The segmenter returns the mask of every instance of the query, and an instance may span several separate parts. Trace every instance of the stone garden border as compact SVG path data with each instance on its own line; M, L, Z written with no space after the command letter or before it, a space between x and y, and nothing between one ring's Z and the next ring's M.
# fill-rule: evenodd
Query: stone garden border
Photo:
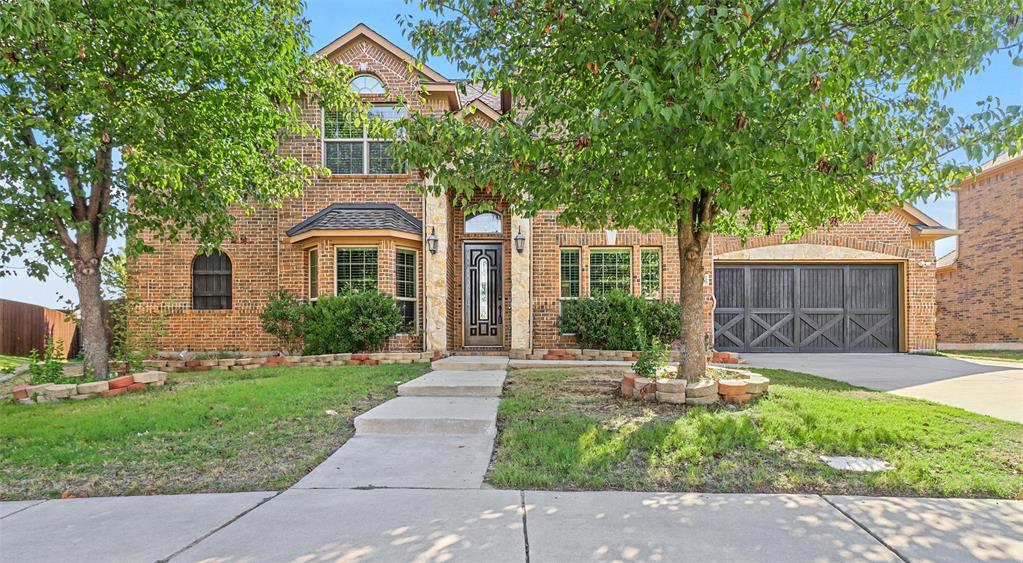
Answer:
M296 366L315 367L351 365L377 365L427 363L440 358L440 354L432 352L377 352L373 353L350 353L298 356L264 356L210 359L160 359L146 360L142 362L147 369L165 372L185 372L219 370L247 370L262 367Z
M20 385L13 387L11 393L14 401L24 404L31 404L53 402L63 400L81 400L99 397L111 397L130 392L140 391L149 387L163 386L166 381L166 373L151 370L104 380L80 383L27 385Z
M509 354L510 359L517 360L549 360L612 361L636 361L638 351L567 348L555 348L547 349L536 348L532 349L512 349ZM707 362L718 364L737 364L741 363L738 352L719 352L715 351L707 353ZM680 361L680 351L669 351L669 361Z
M653 379L638 377L632 372L623 376L620 389L623 396L632 399L693 406L700 405L713 405L721 402L739 406L768 393L770 380L762 375L746 370L726 368L718 368L727 372L730 377L718 379L702 379L694 383L690 383L683 379L663 378Z

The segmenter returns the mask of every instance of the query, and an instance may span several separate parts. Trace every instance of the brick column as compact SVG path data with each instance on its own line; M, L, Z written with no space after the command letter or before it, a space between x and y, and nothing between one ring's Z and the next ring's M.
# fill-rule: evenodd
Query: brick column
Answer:
M449 253L449 224L448 207L445 195L436 196L429 193L425 198L423 245L424 267L424 348L428 351L445 351L447 347L447 327L448 293L447 264ZM430 252L427 240L434 233L438 239L438 250L436 254Z
M511 219L511 330L511 350L525 350L531 348L530 340L531 328L531 263L532 233L530 220L514 214ZM520 232L526 237L525 246L522 252L518 252L515 247L515 238Z

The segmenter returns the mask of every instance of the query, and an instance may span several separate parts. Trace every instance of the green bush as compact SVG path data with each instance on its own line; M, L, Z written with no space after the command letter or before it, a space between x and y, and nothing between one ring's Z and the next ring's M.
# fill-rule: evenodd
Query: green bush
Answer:
M349 353L369 351L381 349L390 337L396 334L402 325L403 319L392 297L375 291L359 291L336 296L319 298L315 305L309 306L303 322L304 342L303 354Z
M267 306L260 314L261 325L263 330L276 338L281 352L291 352L299 349L300 343L303 337L305 318L309 311L310 307L284 288L274 292L270 292Z
M32 349L29 356L31 360L27 369L30 376L30 385L38 385L50 383L64 383L67 378L64 375L64 350L62 341L54 342L47 337L44 344L44 349L41 353L37 349Z
M652 378L656 377L660 368L666 366L669 359L669 352L668 347L655 336L650 341L637 355L637 359L633 365L633 370L637 376L647 378Z
M580 345L586 348L620 350L641 350L647 347L646 339L655 337L664 343L673 343L681 338L680 307L677 302L649 300L615 291L602 297L566 301L563 313L559 319L560 332L575 334Z

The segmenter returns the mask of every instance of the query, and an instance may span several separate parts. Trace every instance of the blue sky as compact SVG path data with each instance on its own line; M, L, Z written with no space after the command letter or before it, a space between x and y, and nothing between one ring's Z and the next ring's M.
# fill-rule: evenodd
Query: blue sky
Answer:
M400 0L307 0L307 17L310 21L314 50L324 46L359 23L364 23L399 46L412 52L409 42L402 36L402 29L395 19L398 14L419 15L418 2L408 4ZM969 78L962 88L949 96L946 102L962 114L973 113L976 102L990 95L1000 97L1003 105L1023 104L1023 68L1013 66L1006 55L998 55L991 66L981 73ZM0 278L0 294L5 298L55 307L64 305L64 299L75 299L75 288L59 276L53 275L45 281L30 279L20 271L18 275ZM955 226L955 196L949 195L932 201L918 202L918 207L945 225ZM449 78L458 78L459 74L453 63L445 60L429 60L428 65ZM954 238L939 240L935 251L940 256L954 248Z

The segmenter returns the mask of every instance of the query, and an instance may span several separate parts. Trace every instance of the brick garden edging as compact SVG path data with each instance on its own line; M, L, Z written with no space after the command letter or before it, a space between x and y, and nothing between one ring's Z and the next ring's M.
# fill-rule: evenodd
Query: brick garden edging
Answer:
M12 395L14 400L23 404L32 404L68 400L82 400L97 397L112 397L128 392L140 391L150 386L164 386L166 379L166 374L159 371L145 371L131 375L127 375L100 381L94 381L76 384L72 383L66 384L19 385L12 388Z
M740 406L753 399L764 395L769 391L770 379L747 370L726 369L731 377L719 379L702 379L692 384L683 379L662 378L654 379L638 377L633 373L626 374L621 381L621 394L627 398L675 404L696 405L712 405L720 402Z
M585 349L559 348L545 349L535 348L533 349L512 349L509 354L510 359L519 360L565 360L630 361L635 362L639 351L619 350ZM708 363L729 364L741 364L738 353L732 352L720 352L714 351L707 354ZM680 351L669 351L669 361L680 361Z
M266 356L212 359L194 359L186 360L156 359L143 361L143 365L148 369L164 372L185 372L219 370L245 370L263 367L296 366L317 367L351 365L375 365L428 363L439 358L439 354L432 352L377 352L373 353L351 353L297 356Z

